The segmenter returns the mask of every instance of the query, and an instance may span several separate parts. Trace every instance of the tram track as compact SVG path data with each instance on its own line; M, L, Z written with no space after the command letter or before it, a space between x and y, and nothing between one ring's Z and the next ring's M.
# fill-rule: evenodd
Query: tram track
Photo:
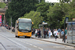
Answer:
M38 49L36 50L38 50L39 47L39 50L43 50L44 48L38 45L27 40L28 41L24 40L27 38L24 39L23 37L19 38L15 38L14 34L9 33L5 28L6 31L2 33L3 36L4 34L3 38L4 36L6 39L6 36L8 40L17 45L25 47L23 46L25 46L30 48L31 49L29 50L34 50L32 49L31 48L31 47L36 48ZM67 49L69 48L70 49L74 49L67 46L63 45L65 46L63 47L60 46L59 48ZM58 48L57 46L52 47L54 46L50 46L53 48ZM8 33L6 34L5 32L6 32ZM3 29L2 31L4 31ZM31 39L33 39L32 37ZM12 38L12 39L11 40L11 38ZM18 43L17 44L17 42L18 42ZM38 42L38 44L39 44L39 43Z
M0 45L5 49L3 50L7 50L5 46L0 42Z
M17 42L16 41L9 38L2 35L0 35L1 36L6 39L10 42L14 44L16 45L14 46L16 46L21 50L32 50L23 45ZM5 49L6 50L8 49L1 43L1 44Z
M35 48L38 48L39 50L43 50L42 48L39 47L29 43L26 43L24 41L20 41L20 39L14 39L15 40L8 38L8 36L10 36L10 35L6 35L7 37L4 36L1 36L12 42L13 43L22 47L25 48L26 50L31 50L31 49L29 49L28 47L26 47L23 45L22 44L26 44ZM20 42L20 43L17 43ZM22 43L22 44L19 44ZM16 40L18 40L16 41ZM17 41L19 41L17 42ZM3 34L4 35L4 34Z
M25 43L26 42L20 41L20 39L16 39L15 37L14 39L10 39L9 37L11 36L9 35L8 32L6 36L5 33L2 33L3 34L2 37L6 38L8 40L17 45L20 45L20 46L24 47L25 45L24 46L22 44L26 44L26 45L32 46L32 48L36 48L40 50L44 50L41 48L35 45L29 43ZM22 43L22 44L17 43L17 41L19 42ZM28 49L28 50L31 50L31 49ZM1 31L3 32L4 30ZM25 48L27 48L26 46ZM18 40L16 41L16 40Z
M0 32L1 34L0 34L0 37L2 37L3 39L6 39L9 42L15 45L14 46L17 46L15 48L17 47L17 50L31 50L30 48L27 48L27 47L17 42L15 40L13 40L6 35L5 35L5 33L8 34L8 32L6 31L6 29L4 30L3 29L0 29ZM0 42L0 43L3 46L4 50L8 50L8 47L10 48L11 47L12 49L11 50L16 50L16 49L12 48L11 44L8 44L8 47L7 48L5 44L2 44L3 42L2 43ZM11 34L9 33L9 34ZM9 49L10 50L10 49Z

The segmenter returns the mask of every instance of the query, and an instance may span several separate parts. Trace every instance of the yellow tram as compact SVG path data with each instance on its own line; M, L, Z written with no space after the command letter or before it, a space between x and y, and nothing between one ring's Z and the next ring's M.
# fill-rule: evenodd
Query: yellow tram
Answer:
M27 18L18 18L18 20L16 20L15 27L15 37L19 37L18 38L21 36L30 37L32 36L32 30L31 32L32 24L32 20Z

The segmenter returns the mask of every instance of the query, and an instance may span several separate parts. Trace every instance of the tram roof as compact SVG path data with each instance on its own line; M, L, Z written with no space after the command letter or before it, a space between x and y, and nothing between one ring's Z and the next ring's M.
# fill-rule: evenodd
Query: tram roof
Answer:
M27 18L19 18L18 21L21 22L32 22L31 19Z

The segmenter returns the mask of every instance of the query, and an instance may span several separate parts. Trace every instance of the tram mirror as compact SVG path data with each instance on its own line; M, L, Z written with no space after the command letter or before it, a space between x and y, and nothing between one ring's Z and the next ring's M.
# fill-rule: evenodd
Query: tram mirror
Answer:
M32 26L34 24L32 21Z

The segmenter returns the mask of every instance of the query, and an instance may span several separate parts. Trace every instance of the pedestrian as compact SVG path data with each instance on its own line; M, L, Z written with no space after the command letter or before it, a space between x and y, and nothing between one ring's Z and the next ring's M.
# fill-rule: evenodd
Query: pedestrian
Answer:
M49 35L49 39L51 37L52 33L50 29L49 29L48 33Z
M62 29L61 34L61 38L63 38L64 34L64 29Z
M54 33L55 29L52 30L53 36L54 37L55 37Z
M59 33L58 36L60 39L61 35L61 29L59 27L58 32Z
M36 28L35 30L35 37L37 37L37 32L38 32Z
M39 28L38 31L37 35L38 33L38 38L42 37L41 36L41 32Z
M49 28L46 28L46 38L48 36L48 32Z
M42 39L44 36L44 34L43 27L40 27L41 35Z
M64 41L65 42L67 38L67 27L64 32L63 42Z
M44 38L46 38L47 32L45 28L44 33Z
M56 41L58 37L58 33L57 29L54 30L55 39Z

